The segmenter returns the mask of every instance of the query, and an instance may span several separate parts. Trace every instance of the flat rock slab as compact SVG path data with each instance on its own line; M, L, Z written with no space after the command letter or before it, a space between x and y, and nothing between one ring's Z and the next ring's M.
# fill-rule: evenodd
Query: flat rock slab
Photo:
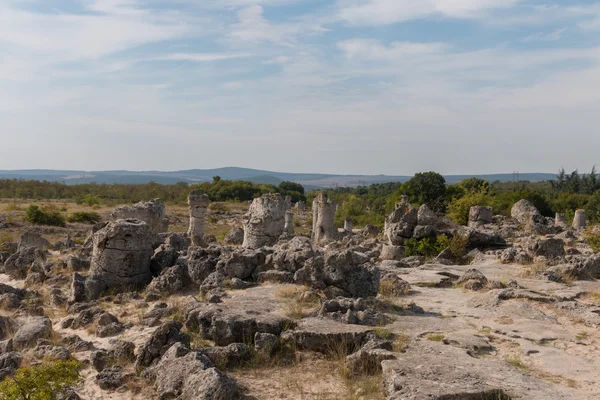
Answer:
M331 320L312 318L303 319L296 330L283 332L281 336L283 341L293 341L299 349L308 350L324 353L337 353L344 352L351 353L358 350L367 340L367 333L375 331L371 328L355 325L344 324Z
M518 398L533 400L559 400L576 398L565 388L565 393L558 392L555 386L548 382L525 374L505 362L471 357L462 349L437 343L431 344L421 342L410 346L406 353L399 355L398 360L382 361L384 389L388 400L419 400L446 399L477 400L485 398L501 399Z

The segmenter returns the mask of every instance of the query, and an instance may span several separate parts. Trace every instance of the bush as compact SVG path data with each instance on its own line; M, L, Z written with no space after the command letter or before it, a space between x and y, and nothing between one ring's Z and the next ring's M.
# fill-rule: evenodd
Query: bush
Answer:
M481 193L469 193L462 197L453 199L448 206L448 215L455 223L467 226L470 208L474 206L487 206L491 203L491 199L487 194Z
M467 254L467 249L468 237L455 234L453 236L449 237L443 235L438 237L436 243L437 247L442 249L442 250L447 248L455 259L458 259L462 257Z
M76 203L78 204L90 206L99 205L100 203L100 198L97 196L88 194L86 195L76 199Z
M584 235L584 237L588 245L591 247L594 252L599 252L600 250L600 233L594 233L592 230L588 229Z
M55 208L51 207L46 207L42 208L37 205L31 205L26 209L24 218L26 221L36 225L40 225L59 226L63 227L66 225L65 221L65 217L58 212Z
M6 379L0 383L0 400L54 400L65 394L69 387L77 384L81 379L79 373L82 364L77 361L58 361L20 369L16 373L14 377Z
M438 255L442 251L446 248L446 243L442 238L446 236L441 236L435 241L430 238L416 239L412 238L405 242L405 251L407 256L421 256L430 257Z
M101 215L95 212L76 212L71 214L67 218L68 222L75 223L80 223L95 224L101 221Z
M437 212L441 212L445 211L446 205L446 191L445 178L437 172L427 172L425 173L418 173L412 178L401 186L397 194L409 195L409 202L416 204L426 204L433 210Z

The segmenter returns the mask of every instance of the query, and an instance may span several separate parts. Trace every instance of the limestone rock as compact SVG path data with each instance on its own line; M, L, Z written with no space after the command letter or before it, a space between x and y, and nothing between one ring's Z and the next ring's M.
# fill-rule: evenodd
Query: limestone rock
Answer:
M49 338L52 333L52 323L50 319L46 317L29 317L24 321L13 337L13 344L16 349L23 349L33 347L39 338Z
M334 218L336 210L336 205L328 197L324 192L319 192L313 202L313 215L312 238L312 242L316 245L324 244L333 239L337 236L337 230L334 223Z
M22 235L18 243L18 248L21 249L28 247L43 249L49 248L51 245L49 241L41 236L39 233L32 231L28 230Z
M147 202L140 202L134 205L117 207L111 214L112 221L134 219L145 222L152 233L168 232L168 220L166 217L166 210L164 202L160 199L155 199Z
M470 227L477 228L483 225L493 223L493 215L491 207L479 206L474 206L469 209L468 226Z
M418 223L418 211L411 206L405 198L403 201L397 204L395 209L385 222L384 233L386 238L389 242L389 244L398 246L404 244L405 240L410 238L413 236L413 232Z
M285 214L288 208L287 204L280 194L266 194L261 197L254 199L247 214L246 213L243 220L244 228L244 240L242 246L251 249L256 249L261 247L274 245L284 231L285 221Z
M93 236L94 245L91 264L90 276L86 281L86 294L90 300L96 298L106 289L119 289L144 286L152 280L152 272L150 268L150 264L153 253L152 245L154 240L154 236L146 223L136 220L119 220L107 224L104 228L96 232Z
M152 365L157 360L174 344L178 342L183 343L185 347L189 347L190 340L189 336L180 332L182 324L176 321L170 321L161 325L152 335L139 351L135 363L136 368L139 370Z
M547 230L547 222L534 205L528 201L523 199L516 203L511 210L511 217L518 221L525 231L540 234L545 234Z
M193 191L188 195L189 216L190 218L189 223L188 236L191 238L192 246L200 246L204 245L204 236L205 216L210 202L209 197L205 194L197 191Z
M242 228L238 227L234 227L227 233L224 239L224 244L227 245L242 245L244 238L244 231Z

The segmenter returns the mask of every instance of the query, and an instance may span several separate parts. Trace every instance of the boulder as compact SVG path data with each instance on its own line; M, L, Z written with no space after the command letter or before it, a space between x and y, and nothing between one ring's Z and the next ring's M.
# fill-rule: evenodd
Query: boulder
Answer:
M175 248L170 245L166 244L162 244L155 250L151 259L150 266L151 271L154 276L158 276L164 270L174 265L176 261L179 257L179 253Z
M468 226L470 227L477 228L484 225L489 224L493 222L493 215L491 207L481 206L474 206L469 209Z
M29 317L23 321L20 327L15 333L13 337L13 344L16 349L24 349L32 347L36 345L38 339L47 339L51 337L52 333L52 321L47 317Z
M540 213L535 206L528 201L523 199L516 203L511 210L511 217L518 221L519 223L525 231L538 234L545 234L547 231L548 223L544 217Z
M28 247L31 247L43 249L49 248L51 245L49 241L36 232L28 230L22 235L18 243L18 248L20 249Z
M185 265L178 264L162 271L159 277L154 278L147 288L147 291L156 293L162 295L168 295L183 291L189 284L191 280L188 274L188 267Z
M244 238L244 231L242 228L238 227L234 227L227 233L224 239L224 244L227 245L242 245Z
M7 377L12 375L21 365L22 357L20 353L16 352L7 352L9 353L0 354L0 381Z
M140 370L150 366L154 363L175 343L182 343L185 347L189 347L190 341L189 336L180 332L182 324L173 320L165 323L156 329L149 339L139 350L135 363L136 369Z
M397 204L395 209L385 221L384 234L391 245L403 245L405 241L413 236L413 232L418 223L418 211L412 207L405 197L401 202Z
M44 251L34 247L20 247L18 251L9 257L4 264L4 272L12 278L15 279L25 279L29 270L32 268L36 269L40 269L45 262L47 253Z
M463 287L467 289L476 291L484 289L488 285L488 280L479 270L475 269L468 269L459 279L457 282L458 285L463 285Z
M405 250L404 246L396 246L392 245L384 244L381 251L380 256L380 260L389 260L400 261L406 257Z

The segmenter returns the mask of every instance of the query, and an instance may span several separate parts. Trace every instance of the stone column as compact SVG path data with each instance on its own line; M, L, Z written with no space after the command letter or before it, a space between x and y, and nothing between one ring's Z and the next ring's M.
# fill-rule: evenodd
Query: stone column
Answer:
M192 191L188 197L188 201L190 218L188 234L191 240L193 246L200 246L204 244L204 233L205 217L209 203L210 203L209 197L205 194L198 191Z
M315 198L313 202L313 216L312 239L313 243L319 244L335 238L337 233L337 230L334 223L334 219L336 208L336 204L329 199L326 194L320 192Z
M563 227L563 228L567 226L566 218L564 213L556 213L555 216L555 226L559 227Z
M584 229L586 226L586 214L585 210L580 209L575 211L575 215L573 221L573 228L576 229Z
M244 215L243 221L244 229L244 240L242 246L246 248L255 249L265 246L270 246L275 244L284 231L285 225L285 217L288 207L288 203L278 194L266 194L261 197L255 199L250 206L248 213Z
M294 225L293 221L294 215L291 211L287 210L285 216L285 222L284 231L287 235L292 236L294 235Z
M352 233L353 228L353 224L351 219L347 218L346 217L344 224L344 230L347 232Z
M305 209L305 203L302 201L298 201L296 204L296 210L300 212L303 212Z

